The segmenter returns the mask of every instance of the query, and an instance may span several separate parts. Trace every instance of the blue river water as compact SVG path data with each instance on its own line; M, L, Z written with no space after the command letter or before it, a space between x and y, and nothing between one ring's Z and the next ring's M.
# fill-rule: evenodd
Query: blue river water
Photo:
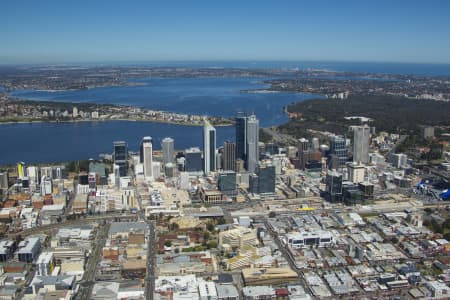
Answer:
M262 126L278 125L287 121L286 115L283 111L283 107L293 102L301 101L312 96L307 94L285 93L241 93L242 90L259 89L269 87L261 83L265 78L152 78L136 80L135 81L143 85L120 87L105 87L82 90L60 91L48 91L20 90L14 91L12 95L22 99L61 101L66 102L88 102L92 103L129 105L173 112L204 115L232 117L239 111L250 113L255 113L260 120Z
M292 93L240 93L245 89L257 89L266 87L260 78L152 78L137 80L144 85L125 87L109 87L81 90L52 92L48 91L18 90L12 93L14 96L25 99L58 101L121 104L184 113L232 117L239 111L256 114L262 127L281 124L287 121L287 117L283 110L288 104L310 98L315 95ZM140 139L144 136L153 136L154 148L159 149L161 140L167 136L174 138L176 149L184 149L194 146L202 147L202 127L143 122L108 121L106 122L43 123L0 125L0 138L8 143L0 147L0 165L24 161L30 163L75 160L95 158L102 153L112 153L112 141L121 140L128 142L130 150L137 150ZM234 140L234 127L217 127L217 146L222 145L225 140Z
M130 150L137 151L141 137L149 135L153 137L153 144L155 149L160 149L162 138L169 136L175 139L175 149L183 149L196 146L201 147L202 143L202 126L186 126L169 124L146 122L112 121L99 122L51 123L10 124L0 125L0 136L2 140L0 148L0 165L12 164L18 161L23 161L27 163L52 162L63 162L71 160L79 160L92 158L96 159L100 153L113 153L113 141L123 140L127 142ZM229 125L228 127L217 127L218 145L223 144L223 140L234 140L235 128Z
M263 78L151 78L137 80L143 85L130 87L108 87L77 91L59 91L55 92L27 90L14 91L13 95L23 99L40 100L120 104L184 113L224 116L233 117L237 111L244 111L248 113L255 113L260 120L262 126L280 125L288 120L282 108L293 102L298 102L315 96L306 94L282 93L241 93L240 90L264 88ZM175 138L175 149L182 149L202 145L202 127L140 122L109 121L111 122L45 123L0 125L0 165L11 164L20 161L32 163L64 161L97 158L100 153L112 153L112 142L118 140L126 140L131 150L137 150L140 139L144 136L151 135L154 140L154 148L159 149L162 138L169 136ZM207 67L272 68L309 68L356 72L410 74L432 76L450 76L450 65L446 64L362 63L336 62L241 62L167 62L126 64L132 65ZM221 145L224 140L234 140L234 127L229 127L217 128L217 146Z

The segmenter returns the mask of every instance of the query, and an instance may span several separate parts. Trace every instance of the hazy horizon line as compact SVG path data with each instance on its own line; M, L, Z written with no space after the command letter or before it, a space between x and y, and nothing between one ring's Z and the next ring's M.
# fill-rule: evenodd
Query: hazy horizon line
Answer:
M78 65L82 64L93 65L110 65L155 64L169 63L170 64L184 64L207 63L230 63L234 62L239 63L239 62L252 64L265 63L346 63L363 64L367 63L376 64L400 64L409 65L413 64L418 65L450 65L450 62L420 62L414 61L364 60L343 60L321 59L260 59L256 60L248 59L207 59L203 60L193 59L171 59L173 60L165 59L160 60L157 59L153 60L87 60L57 61L27 62L22 63L18 62L11 63L7 62L0 62L0 66L20 66L55 65Z

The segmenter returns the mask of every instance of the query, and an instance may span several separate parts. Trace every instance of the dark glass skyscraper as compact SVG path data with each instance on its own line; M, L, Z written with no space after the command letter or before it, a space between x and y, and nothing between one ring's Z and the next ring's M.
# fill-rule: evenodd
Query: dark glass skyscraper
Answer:
M274 193L275 191L275 180L276 176L275 171L275 166L269 165L265 166L261 166L257 169L258 179L259 177L258 189L259 193Z
M237 117L235 118L236 140L236 159L241 159L244 161L246 160L247 146L247 118L243 113L239 113Z
M190 172L201 172L202 170L202 163L201 152L199 148L189 148L191 149L186 149L185 154L185 171Z
M345 166L345 164L347 161L347 149L346 142L345 138L338 136L334 136L331 138L330 145L330 154L332 155L336 155L339 159L339 166L341 167Z
M128 165L127 162L128 154L127 143L123 141L117 141L113 143L114 151L113 156L114 164L118 165L119 167L120 176L126 176L127 174L127 169Z

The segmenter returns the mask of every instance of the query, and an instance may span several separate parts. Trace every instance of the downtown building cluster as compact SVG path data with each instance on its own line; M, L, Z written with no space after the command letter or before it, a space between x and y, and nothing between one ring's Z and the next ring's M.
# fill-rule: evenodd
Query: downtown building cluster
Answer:
M90 160L75 167L67 165L37 166L18 163L16 167L0 172L0 184L3 199L0 211L1 228L7 236L0 241L0 260L2 264L0 295L23 295L25 299L45 299L55 290L61 299L149 299L149 292L156 299L300 299L351 297L390 297L403 293L418 299L444 299L448 296L450 241L434 229L436 220L447 218L446 213L428 214L423 208L436 200L432 186L422 181L411 159L393 150L401 137L396 134L377 132L367 125L350 126L347 136L325 135L298 139L295 145L259 142L259 123L256 116L237 115L235 124L236 139L218 146L215 128L205 119L203 129L203 146L178 151L174 139L168 137L161 140L161 150L156 150L151 133L135 143L134 152L125 141L113 142L112 154L99 161Z

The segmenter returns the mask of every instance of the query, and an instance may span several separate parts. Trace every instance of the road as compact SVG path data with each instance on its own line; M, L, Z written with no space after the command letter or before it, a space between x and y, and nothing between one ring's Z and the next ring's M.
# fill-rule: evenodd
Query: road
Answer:
M67 220L63 222L53 224L45 225L23 230L18 232L12 233L8 233L8 238L13 238L19 235L23 237L30 235L37 234L47 231L55 230L66 226L75 225L79 225L88 223L93 222L97 222L103 220L133 220L137 219L136 214L111 213L110 213L108 214L96 215L85 217L81 217L80 219L72 220Z
M145 299L153 300L153 295L155 288L155 276L156 254L155 248L156 242L156 236L155 227L154 221L147 220L145 216L145 210L142 203L142 199L135 184L135 194L137 198L139 206L139 211L137 215L140 220L144 220L148 226L148 233L147 256L147 271L145 281Z
M85 300L90 299L95 281L96 269L101 259L102 255L102 249L106 242L108 234L109 228L109 224L105 224L105 225L99 228L94 245L94 247L89 257L83 277L79 285L79 289L76 295L75 300Z
M149 226L149 231L147 261L147 271L145 283L146 283L145 290L145 299L153 300L153 295L155 288L155 266L156 262L155 243L156 239L155 234L155 227L152 221L146 221Z
M267 228L273 239L276 243L279 249L289 264L292 270L294 270L297 274L300 282L303 287L309 294L313 295L312 291L311 290L306 282L304 278L305 278L303 273L297 266L294 259L289 252L285 246L283 245L278 237L278 235L272 228L268 222L266 218L264 218L264 223L266 228Z

